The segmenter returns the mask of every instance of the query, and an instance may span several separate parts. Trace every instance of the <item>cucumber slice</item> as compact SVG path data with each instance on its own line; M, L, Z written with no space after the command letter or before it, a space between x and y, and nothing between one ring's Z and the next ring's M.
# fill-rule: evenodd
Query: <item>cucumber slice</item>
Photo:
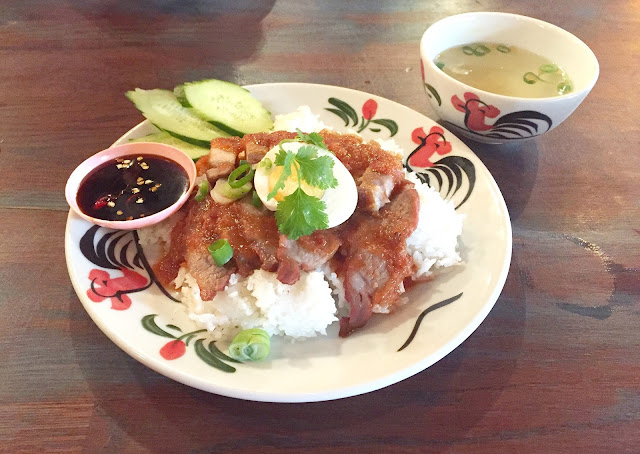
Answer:
M176 138L164 131L153 133L142 137L130 140L130 142L147 142L160 143L175 147L181 150L194 160L196 160L203 156L208 154L210 151L209 149L193 145L189 143Z
M245 134L269 131L273 126L270 112L264 108L260 102L252 96L248 90L230 82L211 79L197 82L185 83L182 88L187 102L197 114L219 128L232 134L241 136Z
M174 94L180 104L185 107L190 108L191 106L186 99L185 95L184 94L184 86L185 85L181 84L175 87L173 91Z
M202 147L209 148L211 139L228 135L211 124L198 117L193 111L182 106L171 91L159 89L145 90L137 88L133 91L129 91L125 94L136 106L149 121L159 128L180 139Z

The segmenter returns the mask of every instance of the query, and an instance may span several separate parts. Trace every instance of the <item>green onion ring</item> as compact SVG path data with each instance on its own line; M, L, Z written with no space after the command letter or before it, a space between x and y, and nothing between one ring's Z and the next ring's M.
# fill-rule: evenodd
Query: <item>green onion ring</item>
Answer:
M546 73L553 73L558 71L558 66L554 64L543 64L545 65L541 65L539 68L540 71Z
M265 330L258 328L242 330L232 341L229 347L229 353L232 358L241 361L258 361L266 358L270 352L270 336Z
M508 53L512 50L510 48L506 46L501 44L496 47L497 50L502 53Z
M541 80L537 75L532 72L528 72L524 74L523 79L525 83L530 84L534 84L539 80Z
M244 163L232 171L228 178L228 182L230 187L236 189L251 181L254 175L254 171L249 163Z
M572 87L571 83L564 81L562 82L561 82L557 85L557 89L559 94L565 94L571 92L573 88Z
M483 56L490 52L490 49L486 46L484 44L480 44L476 46L474 50L474 54L477 56Z
M217 266L222 266L228 262L233 256L233 249L229 243L227 239L222 238L216 241L209 246L208 250L215 262Z
M470 46L466 45L462 47L462 49L463 53L467 55L473 55L475 52L473 48Z
M209 191L209 184L208 180L205 179L199 184L197 193L194 198L197 202L199 202L203 201L206 197Z

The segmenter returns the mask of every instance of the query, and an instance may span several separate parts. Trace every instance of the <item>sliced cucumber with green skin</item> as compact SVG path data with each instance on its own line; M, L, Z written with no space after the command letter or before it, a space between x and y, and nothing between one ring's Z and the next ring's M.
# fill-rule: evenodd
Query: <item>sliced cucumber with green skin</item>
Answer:
M181 140L190 144L196 146L203 148L211 147L210 141L204 141L196 139L181 135L171 131L164 131L171 135L177 139ZM228 133L221 132L221 135L218 137L228 137Z
M149 121L157 127L180 139L196 145L208 148L213 138L228 136L227 134L201 118L191 110L181 105L171 91L159 89L147 90L137 88L132 91L128 91L126 95Z
M186 99L185 95L184 94L184 86L185 85L182 84L178 85L174 88L173 92L177 99L180 104L185 107L190 108L191 106Z
M209 154L210 150L207 148L199 147L174 137L165 131L154 133L138 138L129 140L132 142L147 142L160 143L175 147L181 150L194 160L196 160L205 155Z
M245 134L270 131L273 126L270 112L264 108L260 102L252 96L250 92L244 88L229 82L211 79L197 82L186 83L181 86L187 102L199 116L207 120L212 124L233 135L241 136Z

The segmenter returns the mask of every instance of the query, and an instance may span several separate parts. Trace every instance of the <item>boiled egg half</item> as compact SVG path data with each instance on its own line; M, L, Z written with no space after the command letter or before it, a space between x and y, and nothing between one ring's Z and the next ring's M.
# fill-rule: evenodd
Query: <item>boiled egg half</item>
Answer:
M356 207L358 198L356 184L351 174L343 164L336 158L334 154L322 148L313 146L317 151L317 157L328 156L334 161L332 172L338 183L336 187L323 190L309 185L302 179L301 187L307 194L321 199L326 205L326 213L328 217L328 228L334 227L346 221L353 213ZM283 171L283 166L275 166L275 159L280 145L272 148L255 167L254 184L255 190L265 207L272 211L276 211L278 202L298 188L298 181L297 174L293 168L292 173L285 182L285 187L279 190L273 198L267 199ZM297 153L300 148L309 145L305 143L295 142L286 142L280 146L286 151Z

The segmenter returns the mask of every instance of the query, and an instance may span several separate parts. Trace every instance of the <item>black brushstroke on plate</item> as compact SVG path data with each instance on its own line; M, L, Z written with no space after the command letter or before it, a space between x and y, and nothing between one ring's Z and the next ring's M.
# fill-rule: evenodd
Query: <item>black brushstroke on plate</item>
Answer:
M79 247L81 252L85 258L95 265L101 268L116 270L123 268L133 269L136 268L143 269L148 274L149 280L149 284L141 288L129 290L122 293L131 293L144 290L155 284L165 296L175 302L180 302L167 291L158 280L151 266L148 261L140 244L138 235L136 230L130 232L108 231L100 236L96 245L95 241L98 236L100 226L91 226L81 238L79 242ZM131 264L127 257L129 248L132 241L135 245L136 251ZM133 240L129 237L133 235Z
M462 292L457 295L442 301L431 306L426 309L419 315L409 336L405 342L397 351L399 352L405 349L414 339L425 316L430 313L436 310L446 306L454 302L460 298L463 294Z
M134 238L134 241L137 251L136 257L138 257L143 267L147 272L150 278L156 285L162 293L170 299L175 302L180 303L180 301L172 296L164 287L158 280L152 268L147 259L141 246L139 242L139 237L137 231L134 230L132 233Z

